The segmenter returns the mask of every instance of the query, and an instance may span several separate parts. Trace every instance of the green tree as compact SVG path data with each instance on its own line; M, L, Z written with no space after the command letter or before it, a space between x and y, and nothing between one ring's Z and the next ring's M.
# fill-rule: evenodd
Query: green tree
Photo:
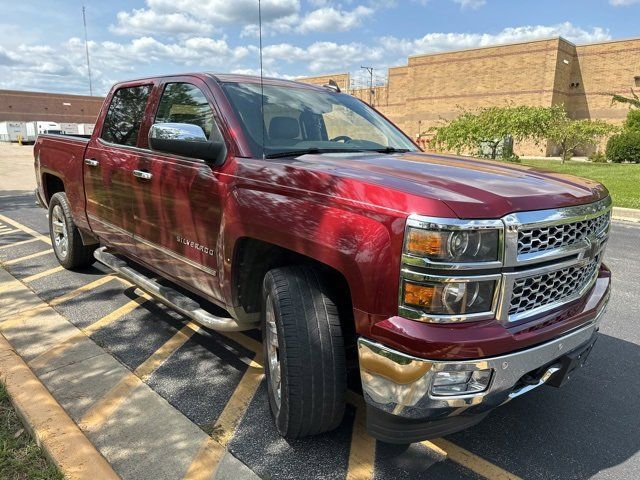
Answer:
M618 130L616 126L600 120L572 120L565 115L557 117L549 126L545 136L549 140L558 145L563 163L572 158L577 148L591 145L595 146L601 138L611 134Z
M489 157L493 159L497 158L499 149L506 136L511 135L516 142L527 139L537 142L545 138L546 133L552 123L559 117L566 117L563 106L550 107L510 106L500 107L496 106L473 110L463 110L458 117L440 126L431 129L435 134L433 142L438 149L459 152L473 152L483 145L488 146L490 152Z

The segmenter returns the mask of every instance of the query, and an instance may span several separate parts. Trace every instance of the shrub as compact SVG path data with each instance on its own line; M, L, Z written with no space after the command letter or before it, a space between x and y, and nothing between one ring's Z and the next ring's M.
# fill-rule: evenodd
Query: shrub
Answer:
M609 140L606 147L606 158L615 163L630 162L640 163L640 131L626 131L620 134L612 136Z
M600 150L589 155L588 158L589 161L595 163L606 163L607 159L605 155Z
M627 131L632 132L630 131L640 132L640 109L633 109L628 112L626 119L624 123L624 129Z

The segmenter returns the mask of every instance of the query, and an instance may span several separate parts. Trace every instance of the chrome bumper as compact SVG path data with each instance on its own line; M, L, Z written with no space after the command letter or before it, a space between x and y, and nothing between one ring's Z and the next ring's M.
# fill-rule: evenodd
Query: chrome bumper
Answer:
M556 359L588 343L596 333L600 319L606 310L607 298L594 318L589 324L561 337L529 349L495 357L476 360L456 361L428 360L410 356L364 338L358 340L360 368L364 396L368 405L397 416L413 419L439 419L464 414L478 414L486 412L546 382L556 370L551 365ZM486 390L478 393L446 396L434 396L431 391L433 376L440 371L462 371L492 369L492 377ZM516 387L520 379L528 373L546 366L551 366L541 376L537 384Z

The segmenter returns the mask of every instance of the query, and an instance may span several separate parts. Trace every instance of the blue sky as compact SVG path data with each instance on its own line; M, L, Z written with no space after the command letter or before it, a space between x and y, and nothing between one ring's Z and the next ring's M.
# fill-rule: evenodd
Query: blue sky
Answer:
M378 82L384 81L387 66L405 64L407 55L426 53L561 36L577 44L640 36L640 0L342 0L262 0L265 73L272 76L291 77L350 71L355 82L365 81L359 65L374 65ZM250 73L258 72L257 0L180 0L96 1L86 0L94 89L94 94L104 94L114 81L150 75L199 70ZM88 93L80 1L49 1L40 0L20 2L0 0L0 88L79 93Z

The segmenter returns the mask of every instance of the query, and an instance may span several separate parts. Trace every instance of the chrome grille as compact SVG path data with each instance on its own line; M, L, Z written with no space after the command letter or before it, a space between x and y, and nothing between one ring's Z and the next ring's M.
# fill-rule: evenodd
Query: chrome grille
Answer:
M578 295L588 286L597 274L600 258L598 256L586 264L578 264L561 269L538 275L516 279L513 285L509 311L509 315L516 315L536 309L559 301L569 301L571 297Z
M518 255L549 250L572 245L582 241L591 235L600 233L606 230L609 224L609 212L591 219L562 224L543 227L524 229L520 230L518 234L518 242L517 251Z

